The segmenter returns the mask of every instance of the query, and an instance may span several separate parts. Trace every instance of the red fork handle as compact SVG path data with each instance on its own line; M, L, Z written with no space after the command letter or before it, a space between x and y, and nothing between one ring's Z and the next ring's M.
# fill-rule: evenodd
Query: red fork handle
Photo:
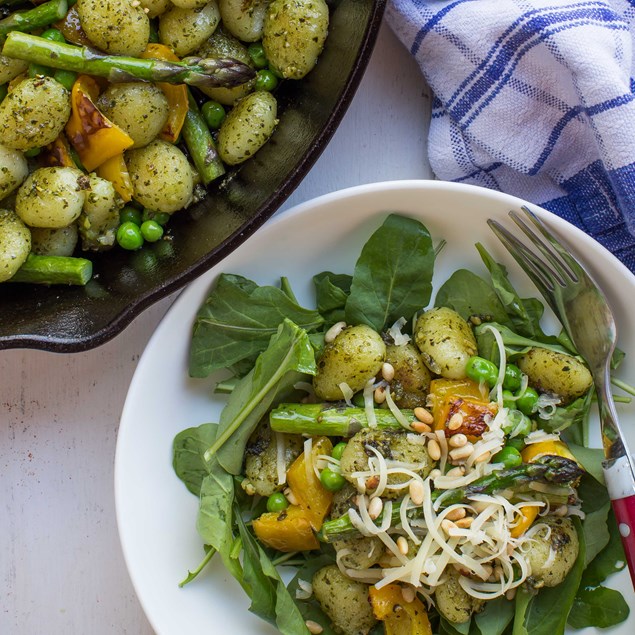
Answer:
M635 495L631 495L623 498L616 498L611 501L619 529L627 563L633 585L635 588Z

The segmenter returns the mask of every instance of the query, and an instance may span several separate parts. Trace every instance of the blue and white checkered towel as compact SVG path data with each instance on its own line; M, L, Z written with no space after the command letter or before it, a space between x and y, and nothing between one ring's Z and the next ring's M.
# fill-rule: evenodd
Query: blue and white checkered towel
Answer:
M434 94L433 109L429 141L429 156L434 173L441 179L475 184L508 192L548 208L592 235L635 273L635 91L633 37L635 26L635 0L616 0L568 2L560 0L391 0L386 14L389 24L416 58Z

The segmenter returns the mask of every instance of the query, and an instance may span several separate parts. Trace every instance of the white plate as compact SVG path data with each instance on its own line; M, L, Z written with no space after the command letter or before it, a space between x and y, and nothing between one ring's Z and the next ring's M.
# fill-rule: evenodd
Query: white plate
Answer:
M189 286L174 304L151 339L134 375L121 419L116 456L115 487L118 526L125 559L137 594L150 621L158 635L183 635L204 633L275 633L272 628L248 612L248 599L217 559L196 581L181 589L177 585L190 569L196 568L204 553L195 528L197 501L174 475L171 464L171 446L175 434L185 428L218 419L224 400L211 395L212 380L191 380L186 372L192 320L219 272L237 272L263 284L276 284L281 274L288 277L299 300L313 307L311 276L321 271L351 272L362 245L390 210L422 219L436 241L444 237L448 242L435 267L435 288L460 266L486 273L473 244L482 241L497 260L509 264L512 278L524 295L538 295L526 277L521 273L484 222L490 217L506 220L507 211L522 204L517 198L479 188L431 181L401 181L357 187L327 195L301 205L273 219L221 263ZM618 261L584 233L544 211L545 219L587 262L613 304L620 332L620 346L629 353L620 374L623 378L635 378L635 336L631 316L635 294L635 277ZM626 572L610 579L610 585L622 589L630 606L635 606L635 597ZM629 430L631 445L635 447L633 424L635 406L621 409L624 427ZM635 633L635 614L612 633Z

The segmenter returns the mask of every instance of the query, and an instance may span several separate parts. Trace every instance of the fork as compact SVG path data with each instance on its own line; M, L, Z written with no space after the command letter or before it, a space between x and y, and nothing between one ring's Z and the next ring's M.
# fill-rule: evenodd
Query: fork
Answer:
M495 220L489 219L487 223L519 265L527 274L561 322L580 355L586 360L594 380L600 416L601 433L605 456L603 467L606 484L618 524L631 578L635 587L635 466L620 427L610 387L610 365L617 338L616 324L610 306L598 286L576 258L562 245L539 218L525 206L522 206L523 216L513 210L508 214L536 249L531 249Z

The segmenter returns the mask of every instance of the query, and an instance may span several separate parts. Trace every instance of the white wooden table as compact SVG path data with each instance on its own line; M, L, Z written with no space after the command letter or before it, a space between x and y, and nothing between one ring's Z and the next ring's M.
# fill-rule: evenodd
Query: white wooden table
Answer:
M26 350L0 351L0 635L103 635L117 633L146 635L152 632L137 600L126 571L117 534L113 490L113 463L119 419L129 384L139 358L156 325L174 299L173 295L148 309L114 340L90 352L62 355ZM284 208L337 189L375 181L399 179L431 178L425 145L429 104L417 66L384 24L366 75L354 100L334 138L303 183L286 202Z

